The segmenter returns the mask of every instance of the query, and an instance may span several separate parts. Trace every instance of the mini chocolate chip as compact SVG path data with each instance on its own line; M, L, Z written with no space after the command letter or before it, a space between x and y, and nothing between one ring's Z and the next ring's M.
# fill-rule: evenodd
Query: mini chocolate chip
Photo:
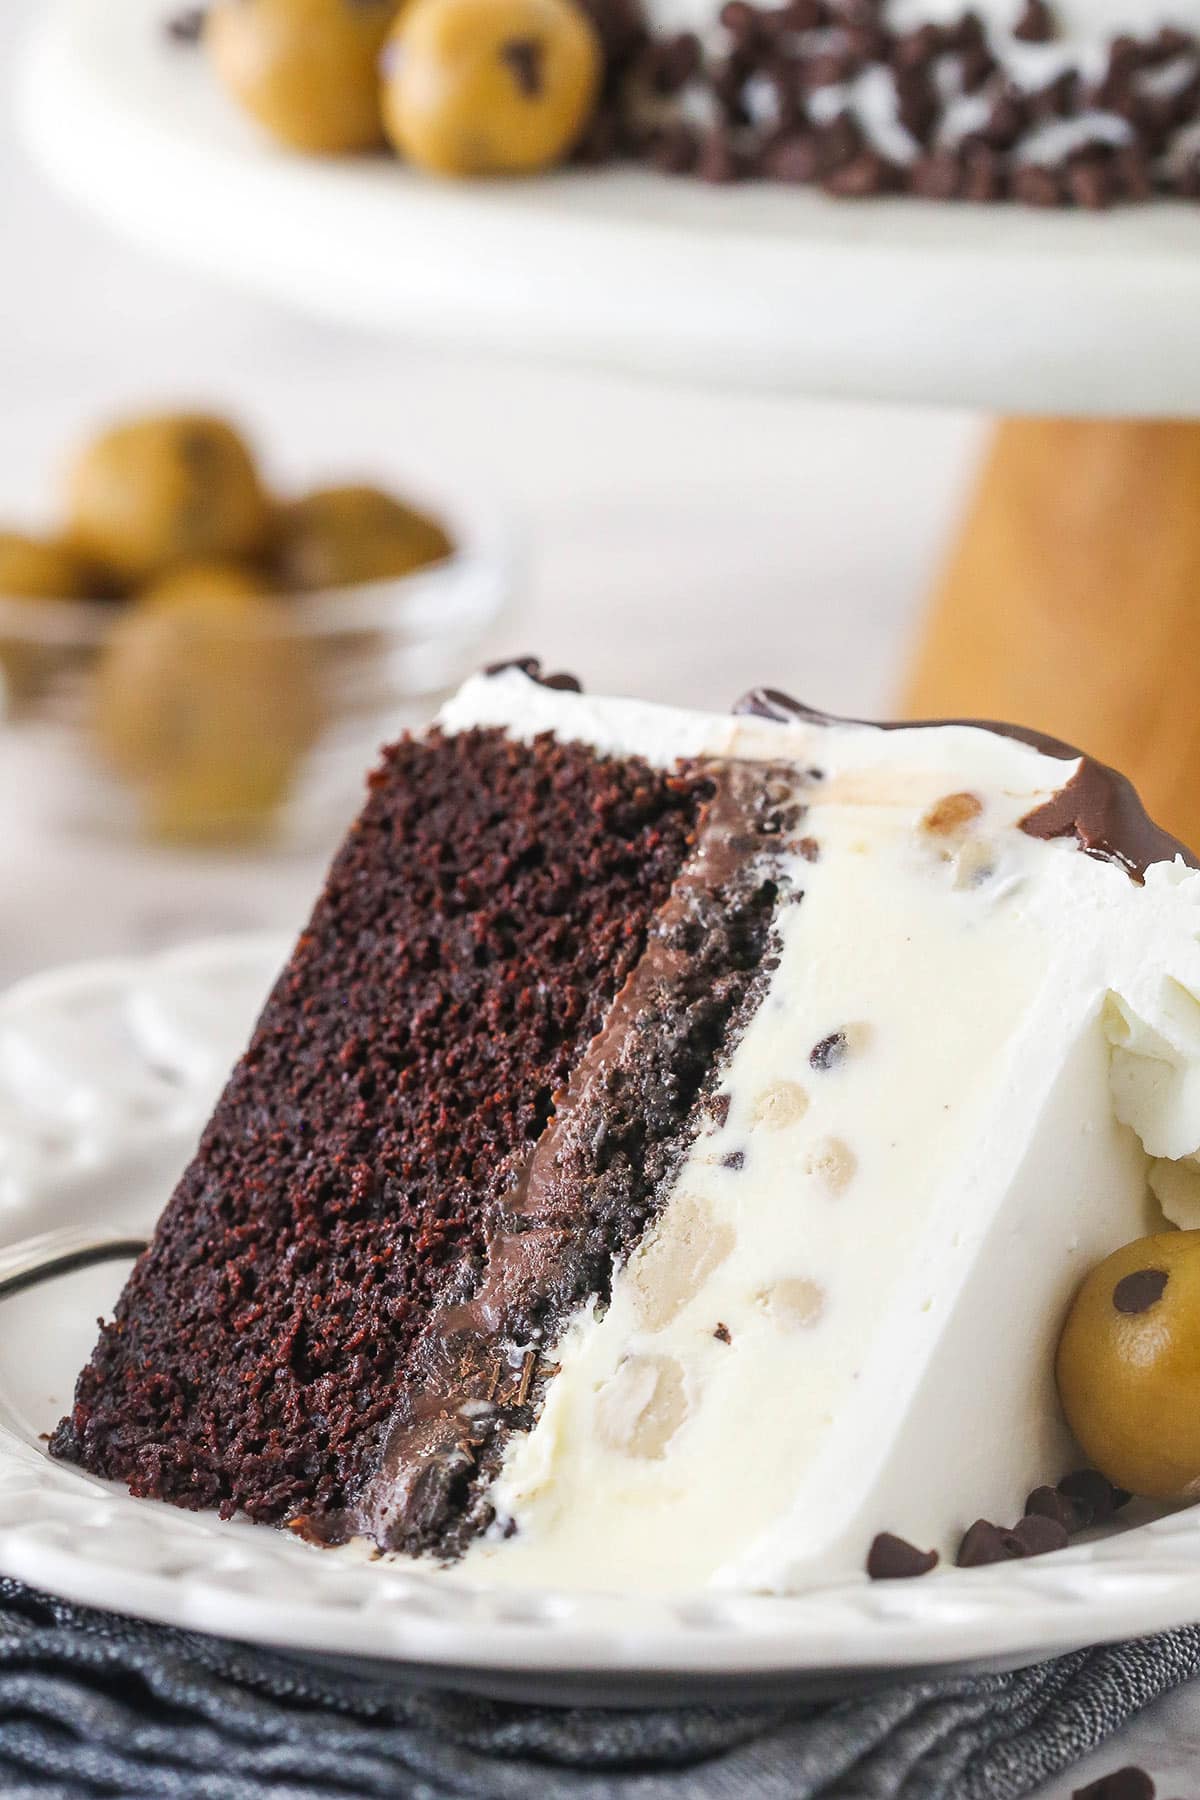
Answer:
M1112 157L1111 165L1120 195L1127 200L1138 201L1150 198L1153 192L1153 180L1149 159L1144 151L1134 143L1118 147Z
M960 197L968 201L978 203L994 201L1003 198L1008 189L1005 161L1001 155L984 144L975 143L963 150L963 176Z
M501 44L499 52L500 58L513 74L518 88L523 97L531 100L540 97L544 87L543 63L545 50L545 44L538 38L513 38Z
M174 15L165 22L165 30L169 39L178 44L190 46L199 43L203 36L206 22L207 8L202 5L197 5Z
M744 1148L727 1153L721 1160L721 1166L734 1171L740 1171L745 1167L746 1155Z
M929 143L938 119L939 101L937 90L924 70L899 71L894 78L899 123L922 147Z
M943 33L939 27L931 23L926 23L898 37L893 45L891 61L896 70L909 70L922 67L938 56L943 47Z
M1114 1308L1122 1314L1135 1315L1147 1311L1159 1301L1168 1283L1168 1273L1163 1270L1147 1268L1132 1273L1122 1278L1114 1287L1112 1301Z
M643 83L653 92L661 97L668 97L678 93L701 72L702 54L699 38L693 33L683 33L649 44L638 60L634 72L634 79Z
M1054 15L1045 0L1027 0L1022 14L1013 28L1013 35L1022 41L1041 43L1052 42L1058 35L1058 27Z
M814 1045L809 1054L809 1064L814 1070L829 1071L843 1060L848 1050L848 1043L845 1033L839 1030L827 1036Z
M1084 1469L1067 1474L1057 1485L1059 1492L1071 1499L1081 1501L1091 1509L1093 1523L1103 1523L1132 1498L1125 1490L1117 1488L1096 1470Z
M1011 190L1014 198L1027 205L1038 207L1053 207L1062 203L1063 189L1059 174L1048 166L1031 163L1026 163L1016 168L1011 175Z
M845 30L845 38L848 50L862 63L887 62L893 41L887 30L873 19L864 19L861 23L849 24Z
M760 37L762 33L761 19L757 7L748 0L726 0L719 13L719 23L742 43L748 43Z
M1022 1518L1013 1529L1011 1535L1018 1543L1024 1557L1032 1557L1063 1549L1068 1545L1068 1532L1063 1524L1040 1513L1031 1513Z
M1129 1765L1103 1776L1082 1788L1073 1791L1072 1800L1155 1800L1156 1787L1153 1780L1146 1771L1136 1765Z
M713 1332L713 1337L728 1346L733 1341L728 1327L723 1322L719 1322Z
M1013 1533L1003 1530L990 1521L979 1519L970 1526L962 1539L956 1559L957 1566L961 1568L976 1567L1018 1559L1024 1554L1023 1549Z
M485 665L482 673L489 678L498 676L514 668L525 674L529 679L546 688L558 691L582 692L581 684L577 678L565 672L543 675L539 658L532 656L520 656L501 660Z
M786 0L778 16L779 21L786 29L803 32L815 29L827 23L826 10L821 0Z
M827 178L839 167L856 159L863 149L863 139L861 130L856 121L848 112L841 112L819 133L823 171Z
M939 1558L936 1551L923 1552L905 1540L893 1534L885 1532L876 1536L870 1548L866 1565L866 1572L871 1580L909 1579L927 1574L937 1565Z
M729 132L718 127L708 133L701 144L696 163L696 172L701 179L712 184L722 185L736 181L744 171Z
M1118 183L1107 161L1089 158L1074 162L1067 171L1067 185L1070 196L1076 204L1088 210L1097 211L1106 209L1114 203L1119 194Z
M1085 1501L1062 1494L1054 1487L1043 1485L1034 1489L1027 1498L1025 1505L1025 1515L1038 1515L1054 1521L1059 1524L1069 1533L1083 1529L1093 1521L1092 1509Z
M805 88L812 93L826 87L840 86L852 78L859 71L859 60L847 50L825 52L806 58L801 67L801 75Z
M1027 127L1028 119L1027 109L1022 98L1010 90L1000 96L992 106L987 122L980 135L990 147L1004 151L1014 146Z
M851 160L841 163L824 177L823 184L826 191L836 197L850 199L869 198L894 191L899 184L900 174L896 165L872 150L865 150Z
M962 184L963 170L961 158L952 151L940 151L918 159L909 167L908 185L911 192L925 198L937 200L949 200L957 197Z
M977 93L992 77L998 66L995 57L985 43L972 46L962 54L959 67L960 80L965 94Z
M687 174L694 170L698 152L698 138L693 128L680 120L669 125L656 135L650 153L650 159L656 168L666 174Z
M763 172L782 182L800 184L812 182L818 175L821 165L820 140L812 130L795 130L777 139L764 153Z

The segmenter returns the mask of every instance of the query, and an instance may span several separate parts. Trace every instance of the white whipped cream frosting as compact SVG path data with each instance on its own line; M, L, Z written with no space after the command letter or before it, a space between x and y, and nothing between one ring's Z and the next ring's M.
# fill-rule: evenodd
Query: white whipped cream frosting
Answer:
M1067 1303L1086 1270L1112 1248L1162 1223L1154 1196L1183 1223L1200 1217L1200 1010L1200 875L1178 863L1153 866L1144 885L1065 839L1047 843L1019 830L1019 820L1064 785L1078 766L976 727L896 729L709 715L550 691L512 671L468 683L441 716L447 730L494 724L525 740L543 731L668 766L679 756L717 755L817 768L804 828L820 848L815 863L797 852L790 876L804 900L777 910L778 966L722 1077L729 1115L697 1138L655 1224L616 1277L608 1307L585 1306L560 1342L544 1408L532 1432L512 1438L492 1498L513 1535L477 1541L462 1566L468 1578L538 1585L687 1589L706 1584L785 1592L829 1571L860 1569L874 1533L887 1529L948 1554L977 1515L1013 1522L1029 1489L1077 1463L1053 1393L1053 1351ZM827 1067L814 1066L813 1047L835 1033L843 1040Z

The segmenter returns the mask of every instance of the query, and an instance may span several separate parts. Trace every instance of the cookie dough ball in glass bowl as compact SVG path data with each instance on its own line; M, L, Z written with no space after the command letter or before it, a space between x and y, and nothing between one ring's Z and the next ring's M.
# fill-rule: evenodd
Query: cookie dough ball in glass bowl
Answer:
M445 560L453 553L454 545L441 521L377 488L366 485L343 485L318 489L280 507L277 520L275 565L284 588L302 592L331 590L401 577Z
M172 842L230 841L264 836L289 791L303 757L316 736L320 721L317 675L309 645L292 633L288 605L266 593L260 577L230 565L197 563L174 572L135 600L114 625L96 670L93 725L98 752L137 794L145 834Z
M169 414L127 420L108 429L83 448L70 469L67 494L70 535L82 553L109 567L130 586L140 585L180 562L202 558L254 556L267 546L273 515L250 449L234 427L219 417L197 414Z
M60 603L88 598L100 587L102 579L69 542L0 529L0 713L19 705L38 690L55 663L56 616Z

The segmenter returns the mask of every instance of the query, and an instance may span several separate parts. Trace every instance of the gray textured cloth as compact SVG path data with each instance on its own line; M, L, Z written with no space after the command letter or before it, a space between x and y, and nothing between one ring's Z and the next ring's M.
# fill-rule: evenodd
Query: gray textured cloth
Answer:
M632 1711L537 1708L491 1702L319 1670L259 1649L89 1611L0 1579L0 1793L8 1797L197 1800L575 1800L984 1800L1014 1800L1077 1759L1153 1698L1200 1671L1200 1627L1065 1657L1016 1674L907 1683L840 1704Z

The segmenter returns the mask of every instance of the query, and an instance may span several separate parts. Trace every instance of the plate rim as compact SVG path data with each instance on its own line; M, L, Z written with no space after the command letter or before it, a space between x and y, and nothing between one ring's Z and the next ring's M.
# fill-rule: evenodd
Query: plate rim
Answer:
M1189 1508L1051 1557L982 1570L939 1570L920 1582L878 1583L847 1577L795 1596L750 1595L712 1588L684 1596L659 1596L489 1588L434 1569L315 1548L266 1527L178 1511L53 1461L15 1425L0 1391L0 1571L88 1605L298 1652L320 1652L469 1673L474 1684L519 1674L684 1682L701 1677L862 1679L885 1671L942 1672L1037 1657L1193 1622L1200 1614L1200 1507ZM146 1095L122 1068L119 1094L139 1123L136 1144L172 1148L185 1161L226 1067L199 998L240 994L244 1024L284 962L289 942L280 933L216 937L155 954L83 962L33 976L0 995L0 1160L15 1147L11 1085L14 1047L70 1044L72 1093L87 1078L88 1038L73 1027L82 1016L121 1024L133 1059L146 1058ZM28 1219L62 1193L62 1183L95 1180L130 1152L131 1136L104 1113L107 1069L95 1069L98 1103L27 1175ZM99 1119L106 1125L81 1173L77 1155ZM163 1055L176 1057L169 1105L160 1090ZM143 1115L151 1092L161 1101L156 1140ZM12 1228L0 1213L0 1240Z

